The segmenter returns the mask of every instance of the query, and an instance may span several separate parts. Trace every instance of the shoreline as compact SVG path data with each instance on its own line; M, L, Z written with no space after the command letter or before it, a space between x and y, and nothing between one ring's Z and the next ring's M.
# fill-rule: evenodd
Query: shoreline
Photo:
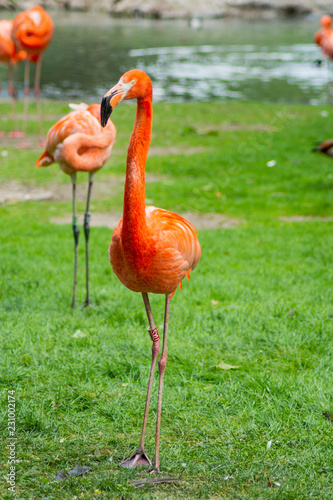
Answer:
M45 0L38 3L51 12L103 12L115 18L133 18L166 19L204 19L235 18L252 19L299 18L313 15L318 16L327 13L333 13L333 5L326 0L306 0L302 1L296 0L196 0L145 0L144 2L136 0L121 0L113 1L112 6L108 0L89 0ZM30 0L16 1L0 0L0 10L13 12L28 9L37 3Z

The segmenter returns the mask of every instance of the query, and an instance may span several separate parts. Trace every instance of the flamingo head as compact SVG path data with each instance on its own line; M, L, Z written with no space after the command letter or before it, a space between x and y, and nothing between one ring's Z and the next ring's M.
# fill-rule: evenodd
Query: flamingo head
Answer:
M107 92L104 96L101 103L101 123L104 128L113 110L113 108L123 100L134 99L134 98L139 99L152 98L152 84L150 79L144 71L134 69L123 74L118 83Z
M331 27L332 19L330 15L323 15L320 21L321 26L326 29Z

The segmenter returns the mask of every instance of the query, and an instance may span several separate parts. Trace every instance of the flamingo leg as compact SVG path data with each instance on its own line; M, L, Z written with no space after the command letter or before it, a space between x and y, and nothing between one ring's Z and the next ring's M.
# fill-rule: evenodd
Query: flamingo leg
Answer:
M78 220L76 213L76 173L71 176L73 191L73 216L72 225L74 240L74 273L73 290L73 294L71 307L75 310L76 300L77 275L78 257L78 249L79 233L79 229L77 224Z
M85 242L86 264L86 298L82 308L87 307L91 305L89 295L89 238L90 228L89 224L91 215L89 210L90 210L91 191L92 191L94 173L89 173L89 181L87 198L86 209L84 216L84 226Z
M171 295L166 295L165 310L164 322L163 339L163 343L161 356L158 363L159 369L159 383L158 394L157 413L156 428L155 451L155 455L154 464L153 468L151 472L160 472L159 448L160 432L161 421L162 399L164 376L167 360L167 345L168 329L169 317Z
M149 333L153 343L152 348L152 361L148 384L146 400L144 414L142 430L139 446L135 454L121 464L124 468L132 468L136 466L150 466L151 462L148 457L145 451L144 444L146 430L147 424L150 400L152 389L154 373L157 359L160 347L160 338L156 327L154 321L147 293L142 293L143 298L149 323Z
M18 131L17 122L16 104L14 88L13 79L13 65L9 62L8 69L8 90L11 97L12 106L13 122L13 131L8 134L11 137L22 137L23 133Z
M27 123L27 114L28 110L29 94L30 90L29 89L29 61L28 57L25 61L24 85L24 107L23 128L23 134L26 135Z
M42 57L41 54L38 58L36 65L35 81L35 85L34 89L36 98L38 114L39 124L39 142L43 144L43 126L42 113L40 97L40 83L41 71Z
M4 137L5 135L5 133L1 131L0 132L0 137ZM1 91L1 80L0 82L0 93Z

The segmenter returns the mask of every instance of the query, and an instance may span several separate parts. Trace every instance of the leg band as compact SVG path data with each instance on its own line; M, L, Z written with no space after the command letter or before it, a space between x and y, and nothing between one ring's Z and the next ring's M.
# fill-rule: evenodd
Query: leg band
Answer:
M88 240L89 236L90 228L89 226L91 214L88 212L87 211L84 215L84 230L86 239Z
M152 329L149 327L148 329L152 342L156 342L160 340L160 338L156 327L153 329Z

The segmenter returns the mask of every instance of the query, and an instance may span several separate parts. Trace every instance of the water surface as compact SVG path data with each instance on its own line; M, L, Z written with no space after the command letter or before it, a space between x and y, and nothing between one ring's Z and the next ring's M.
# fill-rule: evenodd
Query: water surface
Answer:
M124 71L136 67L143 69L151 76L154 86L154 99L166 101L227 100L226 99L316 103L326 101L326 89L328 70L325 64L320 67L314 63L317 59L322 59L320 49L312 43L313 35L318 28L318 19L298 20L251 21L226 19L203 22L201 29L192 29L186 21L124 20L112 19L108 15L71 13L54 15L55 27L54 39L44 56L41 86L42 96L54 99L84 101L100 100L101 96L115 83ZM18 92L22 94L23 65L15 71ZM6 67L0 66L0 75L3 85L2 97L6 97Z

